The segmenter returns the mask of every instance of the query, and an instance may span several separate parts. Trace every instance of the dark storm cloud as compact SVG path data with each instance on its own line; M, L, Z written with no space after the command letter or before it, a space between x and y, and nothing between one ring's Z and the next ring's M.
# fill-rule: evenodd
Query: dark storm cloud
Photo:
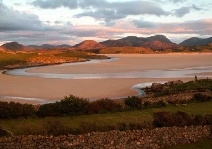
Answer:
M172 0L174 3L185 2L187 0Z
M83 12L76 15L75 16L75 17L79 17L88 16L92 17L98 20L104 20L106 24L106 25L110 26L114 24L114 20L122 19L127 17L128 16L132 15L133 16L146 15L144 14L159 16L163 15L167 15L170 13L165 11L164 10L154 3L143 1L120 2L116 2L110 3L104 0L102 5L96 0L90 0L86 1L81 1L81 3L79 3L81 7L90 6L87 8L91 8L93 9L89 10Z
M56 42L56 41L60 43L57 44L68 43L68 41L72 39L72 38L66 35L62 34L61 34L58 32L37 32L25 31L24 33L20 31L16 31L18 32L10 32L1 34L0 39L0 41L15 41L22 44L27 45L39 45L47 43Z
M192 5L192 6L186 7L182 7L178 9L175 9L174 11L174 15L176 15L178 17L182 17L187 14L191 12L193 10L199 11L202 9L197 7L198 6Z
M134 0L136 1L122 2L108 2L104 0L100 1L101 0L79 0L79 7L83 8L87 8L106 9L113 10L122 15L134 15L147 14L159 16L164 15L168 15L169 13L165 11L160 7L156 4L152 2L142 1Z
M6 6L0 1L0 31L8 31L25 30L47 30L51 28L44 26L40 20L39 20L38 16L32 14L22 13L18 11L11 9Z
M67 7L71 9L74 9L78 7L78 1L76 0L36 0L31 3L31 4L37 7L39 7L45 9L53 9L61 7Z
M104 19L106 22L110 22L112 20L121 19L126 17L125 15L117 13L117 11L110 9L99 9L95 11L88 11L75 15L75 17L79 17L88 16L92 17L96 19Z
M133 23L139 28L153 28L157 26L155 23L147 21L145 21L141 19L142 20L134 20Z
M79 7L84 8L92 8L90 7L95 8L103 8L108 7L112 4L110 3L109 3L105 0L78 0Z
M71 9L75 9L80 8L84 10L85 11L74 16L79 17L88 16L92 17L96 19L102 19L106 22L113 22L110 20L115 20L125 18L130 15L146 15L144 14L160 16L165 15L169 15L169 12L164 11L161 7L156 4L152 2L142 1L134 0L136 1L124 2L109 2L105 0L72 0L74 1L66 0L36 0L31 3L31 4L37 7L39 7L45 9L52 8L67 7Z

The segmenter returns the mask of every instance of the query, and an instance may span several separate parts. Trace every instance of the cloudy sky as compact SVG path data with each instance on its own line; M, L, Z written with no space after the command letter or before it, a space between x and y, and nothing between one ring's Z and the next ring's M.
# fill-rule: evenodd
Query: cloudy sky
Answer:
M168 37L173 42L178 43L190 37L197 37L206 38L212 36L212 0L129 0L0 0L0 44L11 41L15 41L25 45L30 45L34 44L39 45L47 43L50 44L68 44L73 45L84 40L90 40L103 41L109 39L117 39L128 36L146 37L158 34L162 34Z

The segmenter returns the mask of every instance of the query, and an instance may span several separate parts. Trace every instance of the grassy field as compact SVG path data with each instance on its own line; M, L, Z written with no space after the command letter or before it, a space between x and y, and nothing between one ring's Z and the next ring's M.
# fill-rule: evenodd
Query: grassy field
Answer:
M65 51L57 50L53 50L49 51L45 50L46 51L36 51L27 53L23 53L15 52L17 53L0 52L0 70L3 69L7 69L9 65L11 69L12 68L14 67L12 66L19 65L18 67L24 67L28 65L30 62L30 66L34 66L38 65L38 63L45 65L45 64L49 64L49 61L51 61L51 64L57 63L57 60L61 60L69 62L70 61L77 61L81 59L85 60L90 59L99 59L106 58L106 56L92 54L80 51L75 51L63 50Z
M211 149L212 147L212 139L208 140L210 139L202 141L199 142L196 142L191 144L178 146L174 147L166 148L167 149Z
M0 52L0 69L4 69L5 67L5 66L17 64L25 64L27 63L27 59L33 57L34 57L38 54L32 53L28 53L30 54L24 53L20 53L14 54L2 52Z
M109 113L101 114L83 115L79 116L63 117L41 118L16 119L10 120L0 120L0 126L14 133L14 135L22 135L31 133L32 134L38 134L42 132L43 131L43 127L47 124L48 121L59 121L63 124L70 127L75 129L78 128L80 123L83 122L94 122L101 125L114 125L121 122L128 123L137 123L145 121L150 121L152 120L152 116L154 112L163 111L175 112L180 111L186 112L190 114L199 115L203 115L212 114L212 102L206 102L202 103L191 103L187 105L189 106L179 106L168 105L167 107L159 108L154 108L142 110L131 111L125 112Z
M210 79L203 79L199 80L186 82L182 84L177 85L173 85L170 89L170 90L180 92L180 91L191 90L198 90L205 89L212 90L212 80Z

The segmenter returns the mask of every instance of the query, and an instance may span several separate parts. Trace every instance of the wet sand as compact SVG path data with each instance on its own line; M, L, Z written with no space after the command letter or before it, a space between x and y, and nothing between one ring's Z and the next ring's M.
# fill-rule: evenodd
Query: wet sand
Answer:
M18 76L12 76L0 74L0 96L14 96L18 97L39 98L48 99L44 102L49 102L63 99L63 97L71 94L80 97L89 98L90 100L102 98L108 98L128 96L133 95L137 95L136 90L132 90L131 87L136 84L148 82L175 80L179 78L170 78L165 79L157 78L145 78L123 79L82 79L51 79L30 77ZM141 55L131 54L129 55L126 54L122 55L107 55L113 57L118 57L119 61L90 64L80 65L64 66L60 67L56 66L42 67L30 70L30 72L42 72L65 73L101 73L137 71L154 70L159 70L178 69L194 67L203 66L212 66L212 54L163 54ZM32 103L34 104L42 102L37 101L32 101L22 100L18 99L23 103ZM191 74L191 78L180 78L182 80L190 80L194 78ZM9 99L15 101L15 99ZM8 101L8 99L4 101Z

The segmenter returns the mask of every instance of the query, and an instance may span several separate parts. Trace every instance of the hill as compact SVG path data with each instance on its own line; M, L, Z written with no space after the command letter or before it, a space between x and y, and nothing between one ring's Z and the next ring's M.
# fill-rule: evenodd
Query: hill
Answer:
M79 50L92 50L105 48L103 47L105 46L93 40L86 40L74 46L76 48Z
M44 44L39 46L37 45L31 45L27 46L35 49L51 49L64 48L69 48L73 47L67 44L58 45Z
M132 54L136 53L143 54L150 54L155 52L153 51L152 50L148 48L136 47L129 47L125 46L127 47L107 47L102 49L97 52L100 54L120 54L118 53L127 54Z
M18 51L26 51L35 50L33 48L25 46L16 42L9 42L11 43L6 43L1 46L0 45L0 49L2 49L6 51L15 51L13 52Z
M180 43L180 45L187 46L200 46L212 44L212 37L204 39L196 37L191 37L193 38L190 38Z
M162 35L157 35L149 37L145 38L143 37L129 36L121 39L115 40L108 40L100 43L107 47L124 47L126 46L131 47L129 46L135 47L139 47L148 48L154 50L159 50L172 48L176 48L179 46L176 44L171 42L166 36Z

